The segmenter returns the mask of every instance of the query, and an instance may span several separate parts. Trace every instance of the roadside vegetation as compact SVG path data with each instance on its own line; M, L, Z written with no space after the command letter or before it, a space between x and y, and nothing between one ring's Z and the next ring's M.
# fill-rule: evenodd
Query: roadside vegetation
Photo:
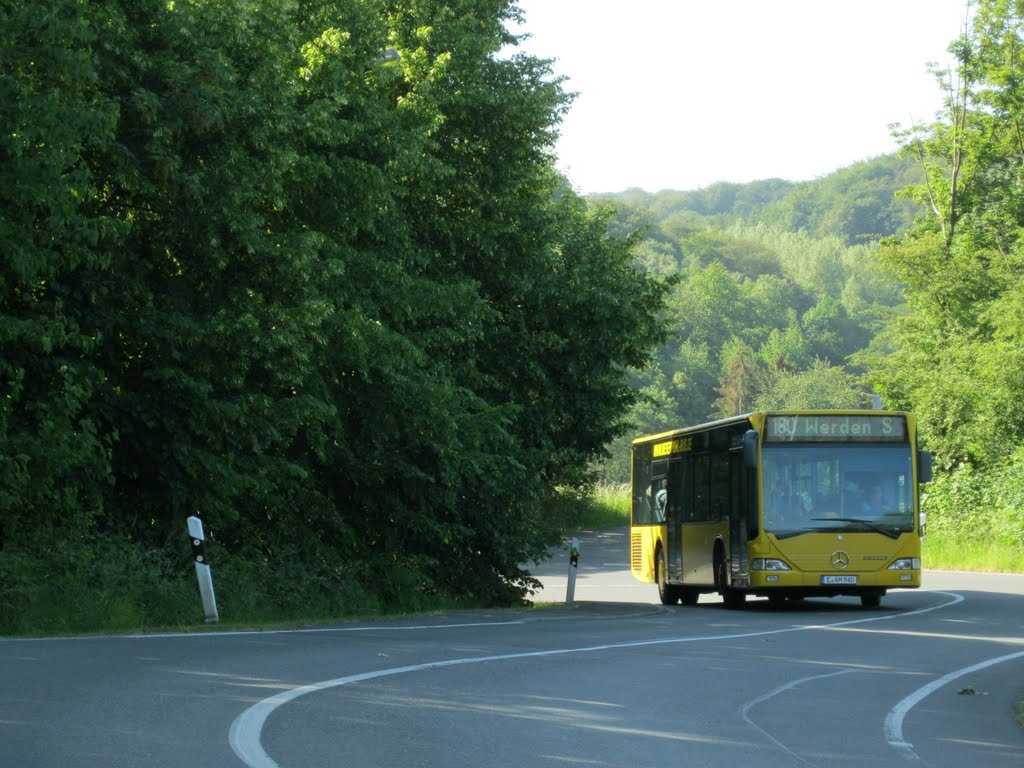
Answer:
M571 98L547 62L519 54L506 26L519 11L506 0L354 0L272 1L44 0L1 9L0 163L0 634L97 631L190 625L198 610L185 519L202 516L222 618L231 623L314 620L460 606L521 606L533 582L527 566L572 528L623 524L630 439L760 408L865 406L878 394L887 408L917 413L923 446L935 455L935 480L925 489L928 567L1017 570L1024 533L1024 164L1018 129L1024 117L1024 83L1017 73L1024 19L1016 5L992 0L971 3L971 22L951 47L959 66L935 74L947 107L934 121L896 132L897 151L811 182L721 183L702 190L581 197L556 170L553 147Z
M223 615L240 620L461 604L519 605L533 581L522 565L541 555L566 526L561 495L586 486L608 440L629 430L622 415L638 397L625 372L644 367L668 331L663 309L670 280L636 268L632 237L611 234L612 209L591 207L555 170L551 148L570 98L547 62L519 53L507 27L518 11L502 0L413 3L382 0L243 1L45 0L0 9L0 124L0 561L0 633L164 625L187 620L192 608L187 517L202 517Z

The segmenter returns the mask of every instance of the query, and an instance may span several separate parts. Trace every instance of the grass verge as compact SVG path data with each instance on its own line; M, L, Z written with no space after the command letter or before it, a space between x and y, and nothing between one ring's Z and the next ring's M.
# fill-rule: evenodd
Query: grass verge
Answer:
M940 538L930 533L924 540L922 550L922 560L926 568L941 570L956 570L1003 573L1024 573L1024 548L1002 542L969 542Z

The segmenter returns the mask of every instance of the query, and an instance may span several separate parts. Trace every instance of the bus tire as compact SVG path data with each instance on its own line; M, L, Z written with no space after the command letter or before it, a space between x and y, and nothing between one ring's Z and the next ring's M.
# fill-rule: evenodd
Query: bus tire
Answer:
M863 593L860 597L861 603L864 608L876 608L880 606L881 600L881 595L877 593Z
M724 603L726 608L732 610L744 608L746 598L746 594L744 592L731 588L727 588L723 597Z
M659 546L657 550L655 565L656 569L656 581L658 586L659 598L662 604L667 605L675 605L679 600L680 595L678 587L668 584L667 571L664 552L664 548Z
M730 609L738 609L744 606L746 596L744 592L732 588L728 586L728 578L726 562L722 551L719 547L716 551L714 559L715 565L715 576L716 586L719 592L722 597L725 608Z

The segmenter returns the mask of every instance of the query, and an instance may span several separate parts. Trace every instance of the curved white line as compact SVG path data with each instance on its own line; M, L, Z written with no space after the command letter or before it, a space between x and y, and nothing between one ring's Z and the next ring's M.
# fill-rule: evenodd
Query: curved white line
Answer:
M987 660L949 673L920 688L902 700L890 711L885 720L884 728L887 742L890 746L901 751L908 757L912 759L918 759L911 743L905 741L903 735L903 722L905 717L912 708L927 696L956 679L970 673L1007 661L1017 658L1024 657L1023 651Z
M960 602L964 598L952 593L937 593L955 597L950 602L909 612L820 625L809 625L762 631L721 635L662 639L610 644L577 648L559 649L438 661L368 672L315 683L285 691L263 700L243 711L232 724L229 730L229 743L236 755L251 768L281 768L266 752L261 745L262 729L268 717L279 707L304 695L367 680L424 670L489 662L633 648L649 646L749 638L865 623L925 613Z
M788 748L766 730L752 721L747 713L753 707L803 683L811 681L850 673L856 671L851 668L837 671L808 677L793 681L779 687L760 697L749 702L742 707L741 712L744 721L760 732L779 748L800 762L809 765L813 765Z

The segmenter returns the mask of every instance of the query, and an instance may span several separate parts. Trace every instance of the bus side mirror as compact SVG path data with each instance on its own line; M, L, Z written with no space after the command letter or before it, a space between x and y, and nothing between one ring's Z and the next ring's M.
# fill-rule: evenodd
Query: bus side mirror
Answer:
M759 434L756 430L748 430L743 436L743 460L745 468L751 470L756 469L757 463L757 450Z
M918 483L926 483L932 480L933 475L932 468L932 455L930 451L918 450Z

